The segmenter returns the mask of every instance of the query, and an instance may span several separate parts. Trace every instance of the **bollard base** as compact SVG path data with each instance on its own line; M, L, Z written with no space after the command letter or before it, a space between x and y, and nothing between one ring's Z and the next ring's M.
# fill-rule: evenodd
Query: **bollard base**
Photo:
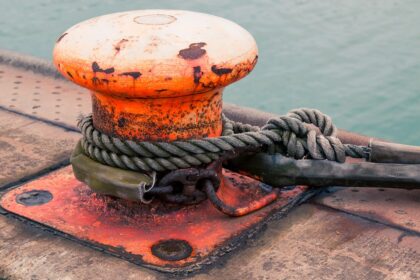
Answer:
M294 206L313 195L316 191L308 191L308 187L300 186L281 191L279 198L267 207L248 215L236 218L229 217L221 213L207 200L197 205L185 206L169 204L156 201L148 205L93 193L88 186L74 178L71 167L66 167L38 179L10 190L1 197L0 204L7 214L41 226L45 229L82 243L86 245L124 259L139 265L165 272L180 274L187 274L201 269L213 263L231 251L243 245L245 241L261 230L266 222L274 218L283 216ZM251 178L224 170L225 182L218 191L219 196L236 206L247 204L251 200L264 196L270 187Z

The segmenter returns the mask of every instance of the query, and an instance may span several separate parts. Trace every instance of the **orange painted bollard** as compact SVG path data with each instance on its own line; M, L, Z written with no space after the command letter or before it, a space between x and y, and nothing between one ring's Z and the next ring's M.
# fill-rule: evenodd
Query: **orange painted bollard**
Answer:
M222 94L224 87L246 76L256 65L258 56L256 43L251 35L241 27L229 21L213 16L183 11L136 11L95 18L70 28L59 39L54 50L54 62L58 70L70 80L91 90L93 107L92 121L94 129L108 136L117 138L121 140L142 141L168 141L217 137L222 134ZM73 163L76 175L98 192L148 203L145 187L139 189L140 197L131 195L121 188L110 190L104 186L98 187L77 172L78 167ZM177 194L168 194L163 197L169 202L188 204L198 203L207 197L204 192L189 186L190 190L182 189L184 196ZM245 207L245 209L259 209L275 199L276 195L271 194L272 198L259 203L260 207ZM99 30L107 30L107 36L92 35ZM221 166L218 166L218 175L222 177ZM221 179L221 186L225 185L225 180ZM248 211L238 211L246 215ZM186 199L188 195L195 198Z
M252 36L240 26L221 18L209 15L184 11L157 11L138 11L108 15L88 20L69 29L58 39L54 51L54 62L58 70L67 78L92 92L94 126L102 132L119 138L135 140L171 140L210 137L220 136L222 130L222 93L224 87L244 77L254 68L258 57L256 44Z
M272 218L283 214L283 209L300 201L308 189L302 186L280 191L250 177L222 168L223 157L213 152L201 152L200 147L191 148L188 141L219 138L225 129L222 118L222 95L224 87L246 76L256 65L258 56L256 43L248 32L233 22L214 16L194 12L171 10L140 10L107 15L91 19L73 26L58 37L54 51L54 62L58 70L71 81L90 90L92 98L92 114L81 121L83 137L71 159L72 167L66 167L10 190L0 198L0 206L9 213L36 222L51 231L137 264L161 271L184 275L207 267L221 256L240 246L244 240L252 237ZM196 158L179 151L181 146L185 150L198 150Z

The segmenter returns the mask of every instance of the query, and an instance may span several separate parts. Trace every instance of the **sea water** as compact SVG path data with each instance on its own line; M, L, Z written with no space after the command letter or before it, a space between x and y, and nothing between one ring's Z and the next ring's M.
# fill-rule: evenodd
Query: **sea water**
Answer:
M231 0L203 0L195 1L155 0L151 1L129 0L0 0L0 48L22 52L50 60L55 40L67 28L83 20L104 14L128 10L158 8L192 10L216 15L235 21L253 34L259 46L259 61L254 71L249 76L226 89L224 97L225 101L280 114L294 108L305 107L317 108L330 115L340 128L404 143L420 145L420 0L353 0L349 1L327 0Z

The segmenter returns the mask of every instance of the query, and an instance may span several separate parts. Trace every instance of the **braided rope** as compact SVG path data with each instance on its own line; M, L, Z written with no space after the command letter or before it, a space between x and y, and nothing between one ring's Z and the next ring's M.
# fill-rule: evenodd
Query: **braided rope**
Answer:
M227 152L242 149L253 149L279 152L294 159L310 158L318 160L328 160L340 162L344 162L346 156L357 158L367 158L367 147L344 144L336 137L336 129L330 117L317 110L304 108L290 111L287 115L270 119L265 126L261 128L232 121L223 116L223 132L222 136L215 138L192 139L169 142L137 142L129 140L124 140L104 134L94 128L91 115L81 119L78 125L83 135L82 148L89 157L97 161L110 166L137 171L155 171L159 172L206 165L214 161ZM309 128L306 124L310 124L318 128L319 134L315 128Z

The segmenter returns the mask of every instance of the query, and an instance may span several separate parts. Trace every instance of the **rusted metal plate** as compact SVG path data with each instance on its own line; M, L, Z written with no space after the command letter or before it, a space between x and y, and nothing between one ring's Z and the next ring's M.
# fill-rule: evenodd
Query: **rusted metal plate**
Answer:
M416 231L420 234L420 217L419 213L420 201L420 190L389 189L381 188L333 188L331 193L317 197L316 202L323 205L370 219L394 226Z
M310 204L304 204L291 212L285 219L269 222L266 230L242 249L228 258L224 258L215 266L190 278L203 280L212 279L373 279L418 279L420 275L420 238L397 229L390 228L385 225L369 221L341 212ZM24 223L0 215L0 276L9 279L78 279L167 279L166 275L142 268L120 259L109 256L98 251L65 239Z
M4 111L0 109L0 189L6 187L11 184L18 182L24 178L29 178L35 174L50 169L67 162L74 147L80 136L78 133L70 132L58 127L56 127L43 123L9 112Z
M75 179L70 166L7 192L1 199L1 206L8 211L45 225L75 237L135 263L165 271L178 272L189 272L199 269L240 245L241 242L251 237L276 210L292 205L304 196L305 187L299 187L281 192L280 198L270 205L257 212L238 218L230 218L216 210L209 201L187 207L183 206L163 204L157 202L151 206L103 196L91 192L89 188ZM218 195L234 206L246 205L250 201L264 195L264 191L255 187L261 185L257 181L225 170L227 179L219 189ZM238 181L248 184L238 185Z
M6 109L26 114L30 116L55 122L76 129L76 124L78 116L91 112L91 103L89 93L84 89L63 80L18 68L5 64L0 64L0 89L2 93L0 96L0 106Z

